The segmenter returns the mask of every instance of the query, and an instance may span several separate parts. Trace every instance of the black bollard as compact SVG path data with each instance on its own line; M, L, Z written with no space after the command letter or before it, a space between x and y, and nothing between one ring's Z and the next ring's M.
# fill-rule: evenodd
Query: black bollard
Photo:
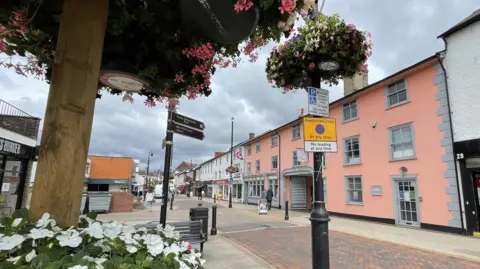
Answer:
M173 203L175 194L172 192L172 195L170 203L170 210L173 210Z
M216 195L215 194L213 199L215 204L216 202Z
M289 220L288 207L288 200L286 200L285 203L285 215L284 220Z
M213 235L217 235L216 220L217 222L217 206L212 206L212 224L211 233L212 237Z

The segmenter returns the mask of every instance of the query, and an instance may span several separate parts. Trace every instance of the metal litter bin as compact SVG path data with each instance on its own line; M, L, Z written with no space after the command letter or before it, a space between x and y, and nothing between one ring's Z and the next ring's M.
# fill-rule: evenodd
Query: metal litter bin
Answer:
M206 241L208 240L208 224L209 212L209 208L205 207L202 207L202 206L201 202L200 204L199 202L198 207L192 208L190 208L190 214L189 212L190 220L191 221L201 220L202 222L202 230L204 234Z

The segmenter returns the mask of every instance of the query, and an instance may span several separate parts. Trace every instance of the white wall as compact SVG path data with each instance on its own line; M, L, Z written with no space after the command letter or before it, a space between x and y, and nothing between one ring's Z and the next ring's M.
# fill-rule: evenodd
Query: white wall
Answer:
M455 142L475 139L480 137L480 126L479 122L480 116L480 22L477 22L453 34L446 39L447 43L447 50L444 62L448 77L448 82L454 137Z

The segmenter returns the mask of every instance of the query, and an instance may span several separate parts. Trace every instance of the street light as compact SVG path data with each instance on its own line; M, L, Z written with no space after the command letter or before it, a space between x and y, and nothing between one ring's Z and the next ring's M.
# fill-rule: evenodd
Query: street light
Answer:
M149 151L148 155L146 171L146 176L144 180L144 199L145 199L147 191L147 185L148 187L147 183L149 174L149 169L150 157L153 157L153 152L151 151Z
M229 189L229 208L232 208L232 189L233 179L232 175L233 167L233 133L234 123L234 119L232 116L231 121L231 140L230 159L230 164L231 170L230 170Z

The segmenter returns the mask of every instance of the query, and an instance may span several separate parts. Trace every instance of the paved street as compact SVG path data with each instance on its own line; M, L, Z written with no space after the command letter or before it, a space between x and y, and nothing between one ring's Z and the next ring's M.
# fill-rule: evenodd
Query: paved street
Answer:
M223 200L213 205L211 198L200 201L196 198L188 198L180 196L175 199L173 210L167 210L167 221L179 221L188 219L190 208L196 207L198 203L202 203L202 207L210 208L209 214L211 222L211 206L216 205L218 209L217 220L218 236L209 236L209 240L205 245L204 255L208 262L206 268L219 269L227 268L240 269L247 268L251 269L272 268L282 269L311 268L311 240L310 227L304 223L294 222L293 218L305 218L305 213L291 212L291 221L283 221L283 212L278 210L272 210L270 214L265 216L258 215L254 206L234 204L231 210ZM479 268L480 264L475 262L427 251L341 232L330 230L330 260L332 269L388 269L392 268L445 269L456 269ZM99 219L114 219L126 221L132 224L143 223L159 219L160 204L159 200L153 208L153 212L141 211L130 213L125 213L101 215ZM468 238L438 233L436 236L457 240L457 244ZM394 226L384 226L384 229L402 229ZM356 222L360 225L373 225L365 222Z

